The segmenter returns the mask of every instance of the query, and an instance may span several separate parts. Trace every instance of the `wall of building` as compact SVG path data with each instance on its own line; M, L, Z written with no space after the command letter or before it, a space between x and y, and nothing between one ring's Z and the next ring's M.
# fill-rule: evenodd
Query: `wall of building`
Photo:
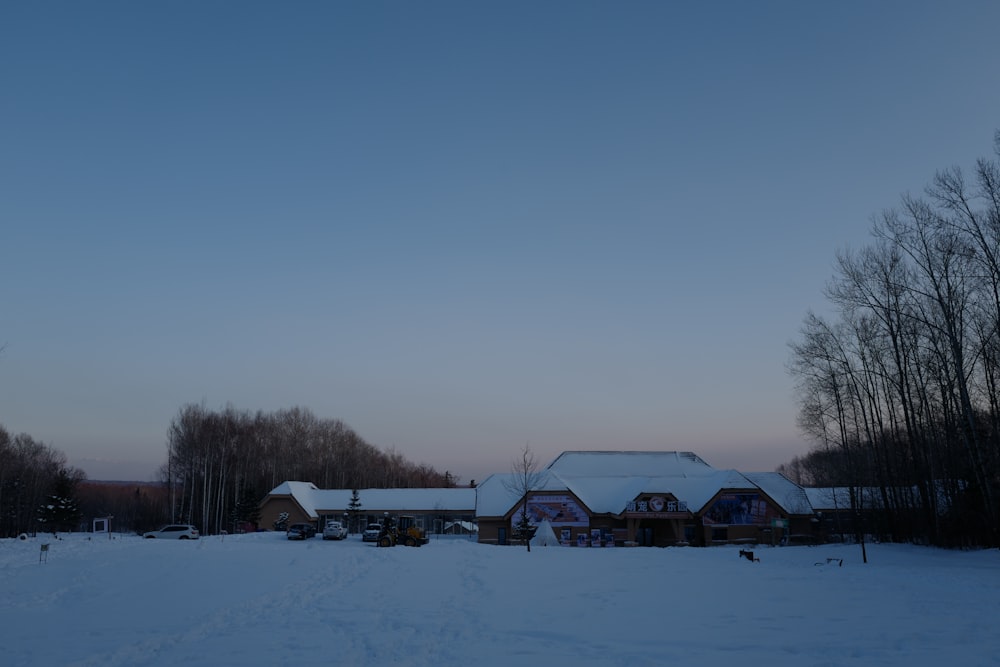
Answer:
M792 534L802 536L816 531L809 516L787 517L771 499L757 490L722 490L702 511L693 513L679 507L670 495L665 495L663 503L635 502L621 517L606 515L574 515L571 522L560 524L558 518L552 522L552 528L560 543L573 546L604 546L610 543L616 546L648 546L665 547L679 545L706 546L726 544L780 544ZM518 513L514 510L509 517L489 517L479 519L479 542L489 544L511 544Z
M475 516L472 510L444 513L440 510L413 511L389 510L388 515L392 517L405 516L414 516L416 526L422 530L428 535L442 534L447 523L460 522L475 523ZM350 533L361 533L369 523L383 523L387 511L369 511L361 510L353 516L348 513L347 521ZM317 510L321 517L321 525L328 519L337 520L343 522L345 518L343 511L327 511Z
M297 503L289 497L275 496L271 496L265 500L260 509L260 520L259 525L262 529L269 530L273 529L275 523L282 512L288 512L288 523L313 523L311 518L303 512Z

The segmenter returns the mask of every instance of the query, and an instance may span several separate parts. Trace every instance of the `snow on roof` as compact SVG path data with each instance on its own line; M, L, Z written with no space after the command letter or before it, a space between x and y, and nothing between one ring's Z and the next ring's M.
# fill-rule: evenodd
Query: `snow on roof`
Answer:
M389 511L425 511L438 509L448 513L474 513L476 504L476 488L407 488L403 489L359 489L358 494L361 505L360 511L364 513L375 513ZM285 482L272 490L270 495L291 495L311 518L317 518L322 514L346 512L354 491L345 489L321 490L311 483L301 482Z
M692 511L699 511L722 489L757 489L755 484L735 470L716 470L691 452L565 452L546 469L547 475L542 484L532 487L534 491L556 491L571 492L595 514L619 514L625 510L626 504L643 493L669 493L686 502ZM513 474L494 474L480 484L477 511L478 516L503 516L517 504L519 497L508 488Z
M274 488L269 495L294 495L295 492L310 489L314 490L318 488L310 482L292 481L286 481Z
M817 487L815 488L804 488L812 508L817 511L843 511L851 509L851 487ZM856 495L856 500L860 503L861 507L866 509L879 508L883 506L883 500L879 489L875 487L854 487L853 491ZM908 490L915 493L915 488Z
M586 477L580 476L570 478L565 485L595 514L618 514L624 511L626 503L634 499L641 493L649 488L649 477Z
M691 511L697 512L704 508L719 492L725 489L750 489L757 488L749 480L736 470L713 470L712 474L704 476L651 480L651 482L669 483L671 487L656 489L661 492L670 492L680 501L685 501Z
M750 480L779 505L789 514L813 514L813 507L804 489L777 472L758 472L754 473L743 473L743 476Z
M520 499L515 482L515 475L511 473L494 473L481 482L477 488L477 499L476 512L477 516L503 516L517 504ZM533 491L568 491L567 487L561 479L547 471L539 471L537 483L531 487Z
M316 486L310 482L292 481L286 481L276 487L270 492L269 496L276 495L287 495L292 496L295 500L309 516L313 517L317 516L312 502L312 492L318 490Z
M723 489L761 489L788 514L809 514L825 505L779 473L741 473L735 470L716 470L692 452L610 451L569 451L561 454L545 469L538 472L538 483L532 486L532 491L572 493L595 514L620 514L628 503L644 493L672 494L677 500L686 502L691 511L699 512ZM473 512L480 517L501 517L511 511L520 500L513 472L489 475L476 489L375 489L359 490L363 512L416 511L438 508L452 512ZM352 492L348 490L321 490L306 482L285 482L270 493L291 495L313 518L325 513L346 511ZM838 498L841 508L849 504Z
M616 476L645 477L651 476L662 477L711 474L715 470L693 452L661 451L567 451L558 456L547 468L563 478L572 477L612 477Z
M820 488L803 488L811 507L816 511L829 511L850 509L850 505L849 489L845 487L824 487Z

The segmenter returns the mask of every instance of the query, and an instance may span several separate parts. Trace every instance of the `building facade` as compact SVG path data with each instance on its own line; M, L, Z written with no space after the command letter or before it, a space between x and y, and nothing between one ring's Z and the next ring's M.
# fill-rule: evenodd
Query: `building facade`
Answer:
M443 534L453 524L474 525L476 490L469 488L396 489L362 489L357 491L359 507L352 510L354 491L345 489L323 490L308 482L292 481L283 483L271 491L260 504L260 526L279 529L282 523L311 523L321 531L327 520L338 520L346 523L349 533L360 533L370 523L380 523L388 516L410 515L414 517L416 525L428 534Z
M322 490L307 482L286 482L273 489L260 505L261 526L277 527L282 519L287 523L309 522L320 528L329 518L348 522L350 532L360 532L368 523L380 523L385 516L411 515L428 534L460 533L474 535L479 542L498 545L511 544L521 537L516 530L524 514L533 529L543 527L560 545L594 547L747 544L776 544L818 541L822 530L805 490L776 472L749 473L715 469L692 452L566 451L536 475L526 495L511 474L492 474L476 488L425 489L368 489L357 491L361 508L351 511L351 490Z
M480 542L495 544L510 544L523 512L532 526L548 523L560 543L569 546L657 546L750 543L781 544L793 535L814 532L815 516L803 489L776 473L740 473L734 470L716 470L692 452L564 452L538 475L538 480L524 501L512 475L493 475L480 484L477 511Z

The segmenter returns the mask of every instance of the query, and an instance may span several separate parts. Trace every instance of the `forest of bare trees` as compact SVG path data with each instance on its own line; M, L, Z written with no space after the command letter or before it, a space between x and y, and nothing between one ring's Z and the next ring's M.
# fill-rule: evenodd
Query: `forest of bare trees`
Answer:
M1000 280L1000 163L995 159L980 159L970 174L956 167L939 172L921 196L905 196L898 207L881 213L873 219L873 241L864 248L837 254L836 272L826 292L835 316L808 315L792 348L791 372L798 382L800 428L816 443L812 452L780 468L791 478L806 485L850 487L851 510L878 518L864 529L884 538L948 545L1000 544ZM1000 131L995 136L994 154L1000 159Z
M169 426L167 461L161 469L161 483L87 483L84 471L68 466L65 454L24 434L11 435L0 425L0 538L47 530L77 530L93 517L113 516L115 530L142 532L167 522L191 522L207 535L255 523L259 503L272 488L287 480L312 482L321 488L390 488L455 486L459 479L447 471L441 474L429 466L408 462L399 452L381 450L368 443L340 420L321 419L302 408L252 414L231 408L213 412L202 405L190 404L181 408ZM73 517L52 514L65 503L73 507Z
M385 452L368 443L340 420L318 418L308 410L298 407L270 413L258 412L253 414L228 407L220 411L207 410L203 405L189 404L181 408L169 426L167 463L162 467L162 476L169 486L171 520L195 523L207 535L255 521L257 504L271 489L288 480L313 482L317 487L334 489L430 487L454 486L456 480L449 472L439 473L431 467L410 463L395 451Z

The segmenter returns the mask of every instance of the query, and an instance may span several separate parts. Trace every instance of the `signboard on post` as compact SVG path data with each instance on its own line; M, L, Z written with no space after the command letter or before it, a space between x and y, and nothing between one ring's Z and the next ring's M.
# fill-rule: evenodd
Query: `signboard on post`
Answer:
M107 516L105 517L93 519L92 526L92 532L97 533L107 533L110 539L111 535L110 528L110 521L114 516Z

